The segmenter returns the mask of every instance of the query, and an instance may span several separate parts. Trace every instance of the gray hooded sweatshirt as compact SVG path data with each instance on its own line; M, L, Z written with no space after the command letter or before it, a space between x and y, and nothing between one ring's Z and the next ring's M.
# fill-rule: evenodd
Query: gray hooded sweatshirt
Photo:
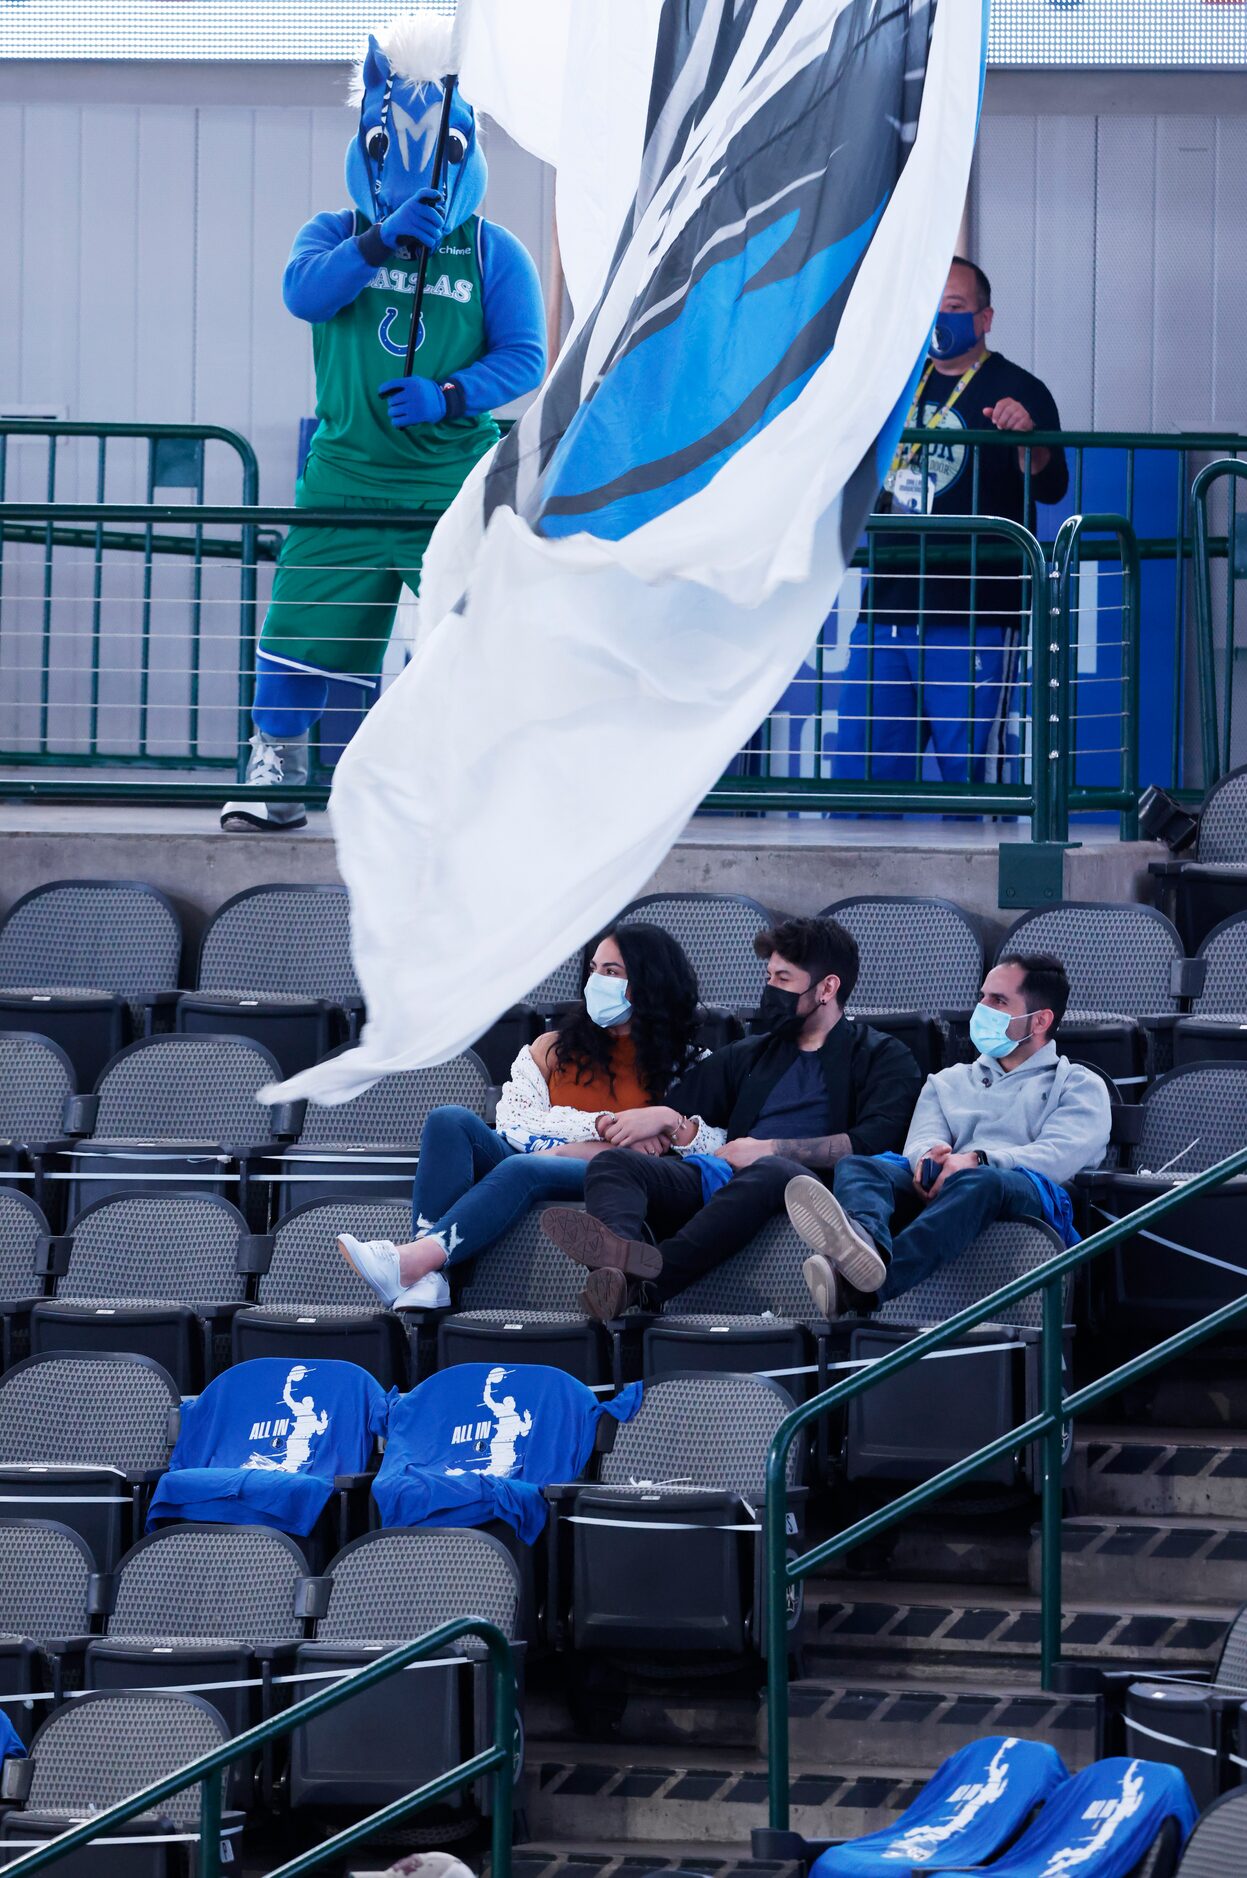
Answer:
M1048 1043L1018 1068L1007 1072L998 1061L982 1055L973 1063L954 1066L927 1078L910 1123L904 1151L913 1168L936 1143L946 1143L957 1153L981 1149L994 1167L1032 1169L1061 1184L1101 1163L1109 1142L1111 1113L1108 1091L1100 1076L1058 1054L1055 1043Z

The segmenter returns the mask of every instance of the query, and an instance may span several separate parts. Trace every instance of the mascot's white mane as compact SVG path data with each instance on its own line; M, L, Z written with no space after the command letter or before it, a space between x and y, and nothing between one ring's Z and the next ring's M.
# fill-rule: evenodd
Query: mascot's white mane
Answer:
M396 76L415 84L441 80L448 73L456 69L455 20L453 15L426 7L398 16L374 35L388 59ZM362 58L353 73L350 97L351 103L358 103L363 95Z

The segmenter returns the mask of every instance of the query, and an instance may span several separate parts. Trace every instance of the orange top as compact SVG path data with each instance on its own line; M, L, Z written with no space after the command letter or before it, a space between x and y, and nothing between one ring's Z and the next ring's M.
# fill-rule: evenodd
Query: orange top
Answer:
M604 1071L595 1069L587 1079L582 1069L580 1082L572 1065L560 1066L552 1058L548 1084L551 1105L570 1107L591 1113L652 1106L652 1099L642 1084L637 1073L635 1046L630 1036L612 1039L613 1090L609 1076Z

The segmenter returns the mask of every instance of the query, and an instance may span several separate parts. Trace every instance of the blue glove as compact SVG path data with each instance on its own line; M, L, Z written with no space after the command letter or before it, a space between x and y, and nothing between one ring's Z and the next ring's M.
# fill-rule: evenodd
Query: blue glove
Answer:
M404 428L414 424L439 422L446 415L446 398L441 388L435 381L418 376L402 377L384 382L379 388L380 395L389 401L390 422L397 428Z
M445 234L446 200L442 193L427 188L401 204L380 223L381 237L391 249L397 248L400 242L434 251L440 246Z

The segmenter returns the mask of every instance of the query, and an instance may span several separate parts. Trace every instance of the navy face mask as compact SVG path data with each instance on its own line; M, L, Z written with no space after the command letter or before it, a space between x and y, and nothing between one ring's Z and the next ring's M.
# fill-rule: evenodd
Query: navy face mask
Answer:
M970 312L939 312L933 329L929 348L931 357L941 360L959 357L973 349L978 344L980 336L976 329L977 314Z

